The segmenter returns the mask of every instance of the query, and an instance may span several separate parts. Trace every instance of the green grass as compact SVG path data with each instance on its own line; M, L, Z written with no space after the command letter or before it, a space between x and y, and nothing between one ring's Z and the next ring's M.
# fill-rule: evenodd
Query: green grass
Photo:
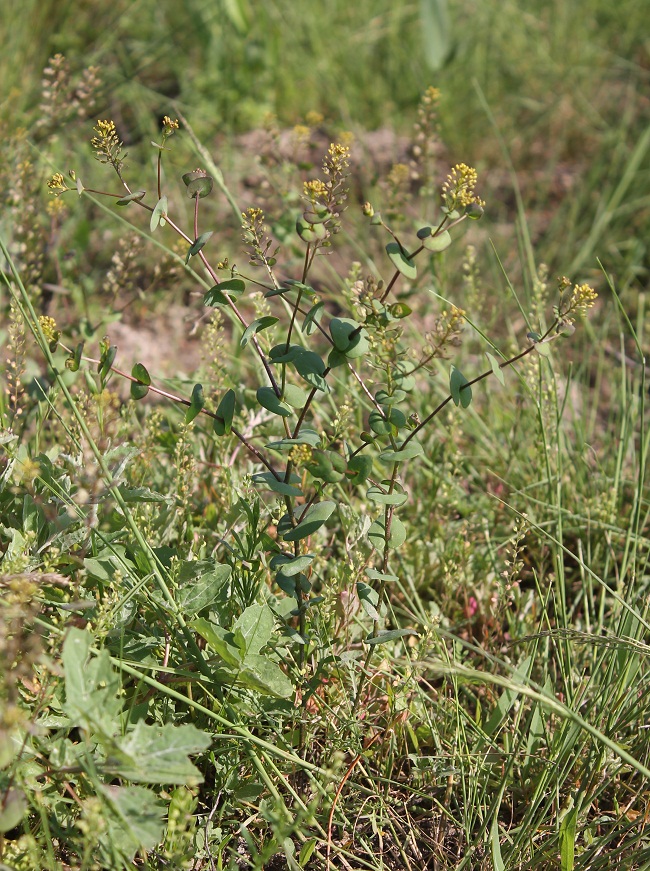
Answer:
M421 4L193 3L143 2L11 8L2 25L2 240L8 249L0 292L3 388L0 404L0 803L0 862L12 869L229 868L335 868L562 869L650 868L650 846L645 829L650 771L648 731L649 537L646 312L650 212L647 13L637 1L452 5L448 57L437 72L426 67ZM261 203L281 247L281 278L300 278L305 250L293 231L301 181L317 174L323 140L385 127L410 136L421 92L431 83L441 88L438 188L451 164L478 165L486 211L442 256L418 261L419 279L398 289L414 313L405 323L406 346L415 347L451 302L468 310L461 345L423 371L407 408L423 419L447 396L450 361L470 379L489 368L484 351L510 356L527 345L526 332L551 325L556 273L597 287L599 304L574 335L551 342L549 359L535 353L475 387L469 409L449 405L422 434L423 455L403 464L407 539L389 557L396 582L358 587L364 561L382 568L366 533L383 509L346 481L324 488L336 510L303 550L313 554L311 591L290 599L269 563L285 506L250 483L260 468L233 437L216 438L205 414L184 425L185 407L152 396L133 404L116 375L106 382L90 362L71 372L60 349L51 352L37 316L54 315L66 345L99 359L99 341L120 324L154 326L170 360L168 325L188 313L187 333L205 312L200 294L214 283L165 228L153 233L134 205L122 210L98 196L66 194L64 214L49 215L44 181L73 167L86 187L113 190L109 172L94 161L88 144L96 118L114 118L129 153L128 175L155 205L155 151L162 116L179 108L197 134L175 133L162 168L174 219L191 229L192 206L179 175L199 164L224 181L201 205L201 230L215 230L204 251L251 274L233 212ZM254 389L269 382L235 318L199 324L195 372L180 354L167 378L151 370L153 384L188 401L197 381L212 412L229 387L236 392L235 426L260 448L284 431L262 421ZM310 279L333 316L350 311L354 277L392 277L379 229L360 219L357 199L386 212L391 185L363 165L330 258L319 258ZM284 159L258 166L236 137L275 114L279 128L301 124L312 109L324 116L301 168ZM313 404L313 427L330 432L334 452L368 427L369 397L361 392L335 427L333 420L356 387L334 368L330 393ZM42 109L41 71L56 50L67 55L74 84L49 111ZM265 347L286 340L287 303L241 298L246 322L272 313L282 319ZM81 71L97 64L101 83L88 117L69 109ZM433 206L410 189L393 228L409 239ZM363 641L383 627L417 632L373 647ZM467 241L477 248L476 281L466 279ZM289 610L314 598L302 616Z

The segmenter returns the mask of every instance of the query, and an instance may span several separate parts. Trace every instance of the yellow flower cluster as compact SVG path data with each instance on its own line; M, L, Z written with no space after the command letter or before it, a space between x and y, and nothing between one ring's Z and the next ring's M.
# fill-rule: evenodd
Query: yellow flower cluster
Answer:
M303 189L304 198L313 203L326 199L328 194L328 189L325 183L319 179L316 179L304 182Z
M117 134L115 123L111 120L98 120L97 125L93 129L97 135L91 139L91 145L95 153L95 157L99 162L111 164L118 173L120 173L123 160L126 155L122 155L122 151L123 145Z
M174 131L179 129L179 123L178 119L172 120L169 116L165 115L162 122L163 133L167 136L171 135Z
M339 143L331 143L323 164L323 170L327 175L334 176L343 176L349 165L350 153L350 146Z
M288 455L289 460L297 467L301 467L307 464L312 458L312 448L305 444L300 444L292 448Z
M577 313L584 316L588 310L593 306L598 295L590 285L584 283L579 285L574 285L572 295L569 304L569 311Z
M61 333L57 328L56 322L53 317L45 316L40 316L39 321L42 331L50 345L56 345L60 337Z
M483 207L485 203L476 195L475 190L478 179L477 173L475 169L463 163L454 166L442 186L442 198L445 205L450 211L459 208L465 208L473 204Z
M50 192L55 195L58 195L67 190L68 188L62 173L55 173L47 182L47 186Z

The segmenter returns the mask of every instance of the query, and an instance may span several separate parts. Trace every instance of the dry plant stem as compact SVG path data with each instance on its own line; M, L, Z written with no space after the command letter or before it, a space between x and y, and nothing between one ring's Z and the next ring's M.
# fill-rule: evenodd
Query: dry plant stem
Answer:
M328 869L331 865L332 834L334 813L339 799L345 784L352 774L356 766L363 757L363 752L356 756L348 768L337 789L333 800L328 819L327 841L326 854L326 866ZM364 748L364 751L369 750L376 741L381 737L382 733L378 732L368 743Z

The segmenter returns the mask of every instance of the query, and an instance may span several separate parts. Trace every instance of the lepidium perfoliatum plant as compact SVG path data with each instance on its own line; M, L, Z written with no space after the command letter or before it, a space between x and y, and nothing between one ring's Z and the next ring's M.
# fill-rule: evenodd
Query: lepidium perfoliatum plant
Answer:
M229 317L237 350L217 367L231 380L223 384L197 384L183 396L165 387L142 359L128 373L119 368L118 348L104 337L95 356L86 355L82 341L69 347L51 317L38 316L24 290L15 299L36 335L76 421L67 432L80 457L93 455L106 490L93 481L94 494L109 493L120 519L103 529L100 513L86 523L68 499L62 509L80 522L76 540L86 577L80 597L98 597L85 629L70 629L63 656L67 701L55 700L56 721L95 735L82 757L66 743L66 765L82 770L76 788L112 803L116 827L147 790L124 793L120 809L110 778L193 787L201 777L185 756L206 750L206 734L180 724L187 715L204 727L244 742L245 757L212 763L226 793L245 760L277 803L281 799L267 772L276 764L322 780L309 794L317 804L325 796L322 765L336 762L314 737L324 720L339 724L340 749L371 747L405 715L382 679L401 650L425 653L432 640L431 627L419 626L417 612L396 606L404 591L402 554L409 545L409 496L425 458L423 445L446 407L469 408L476 385L492 376L503 384L505 371L530 354L546 352L595 301L593 288L561 278L549 326L527 335L519 351L506 356L489 340L485 371L466 375L445 360L458 343L466 313L449 303L424 336L414 297L434 298L425 285L431 258L440 259L464 223L483 216L476 171L462 162L452 167L437 192L425 174L427 197L436 203L435 218L411 232L398 231L368 202L361 208L373 235L386 243L379 256L336 270L344 254L326 257L343 236L351 149L344 141L328 146L319 176L305 181L293 239L275 240L262 210L254 206L240 212L246 256L211 254L219 235L203 221L202 204L218 190L235 204L219 170L201 146L205 169L190 169L181 177L194 219L183 227L183 203L163 188L162 160L181 129L178 121L165 116L156 150L157 170L148 191L130 182L123 146L113 121L98 120L91 143L97 160L113 169L115 190L92 189L73 171L53 174L47 187L57 197L74 192L148 214L151 234L174 234L184 247L184 266L204 290L202 306ZM137 463L138 448L126 452L105 420L111 408L108 385L119 378L128 381L134 402L156 393L179 408L169 459L177 462L175 497L182 503L192 439L200 444L220 482L211 488L222 525L198 522L189 509L184 532L160 540L148 504L160 505L159 523L170 529L169 494L147 476L154 468L141 463L137 486L123 480L127 463ZM93 437L81 406L68 389L80 369L105 416L100 440ZM267 805L264 817L285 853L295 833L283 815ZM152 775L146 763L151 742L175 759ZM312 807L280 777L293 796L297 821L311 819ZM276 731L271 742L249 727L250 711L258 711L262 735ZM319 839L331 843L334 800L327 829L315 823ZM428 403L442 372L447 372L448 390ZM134 834L130 843L150 850L157 837ZM114 669L120 669L126 683L120 696ZM107 838L104 850L115 849L116 838ZM81 794L82 818L91 807ZM152 706L157 695L166 705Z
M368 621L360 660L353 674L351 697L354 710L362 703L373 656L379 645L417 634L417 628L388 625L391 586L399 580L399 551L408 536L408 487L423 451L421 437L450 402L464 410L471 404L473 387L492 375L503 384L504 370L573 329L573 321L593 304L596 295L591 287L561 277L551 323L543 333L528 333L526 347L507 359L491 344L486 371L470 378L451 365L448 395L422 416L412 402L413 391L422 391L433 376L432 361L443 359L458 339L466 313L450 305L415 355L403 339L405 321L414 314L409 305L395 297L401 282L415 283L421 262L448 249L461 223L482 218L485 204L477 192L477 171L463 163L453 166L441 186L436 221L408 235L398 235L367 202L361 208L371 225L388 237L385 260L365 279L356 264L356 282L342 275L337 286L347 288L348 312L340 311L340 292L333 303L319 285L318 293L309 281L319 256L328 254L341 228L348 192L349 146L333 143L324 157L321 176L303 183L303 207L294 227L302 250L300 269L281 267L279 246L270 238L262 209L251 207L241 214L249 270L209 257L214 231L201 224L201 203L213 193L216 171L191 170L181 177L193 206L193 225L184 230L162 185L161 161L180 122L164 117L153 196L128 182L122 145L112 121L99 120L91 143L97 159L113 168L119 187L113 192L88 189L72 171L69 184L59 172L47 184L57 196L74 189L112 199L117 207L135 206L149 213L151 233L173 232L186 244L185 265L200 266L212 285L203 296L203 306L225 308L240 335L239 343L255 360L254 400L247 385L215 394L197 383L189 396L173 396L158 387L142 361L128 375L114 365L117 348L104 341L97 364L102 385L115 374L129 379L134 401L154 391L185 407L184 425L210 420L214 439L239 440L253 465L250 481L265 497L267 534L258 538L259 553L245 555L266 567L272 600L285 599L275 611L296 654L292 689L281 679L274 689L304 697L314 652L313 619L326 602L333 561L348 562L349 595L356 592ZM190 627L223 657L223 628L200 616ZM271 313L249 319L249 290L262 291ZM351 505L358 512L358 541L343 554ZM69 352L66 365L74 371L86 360L81 344ZM255 411L255 428L239 424L241 410Z

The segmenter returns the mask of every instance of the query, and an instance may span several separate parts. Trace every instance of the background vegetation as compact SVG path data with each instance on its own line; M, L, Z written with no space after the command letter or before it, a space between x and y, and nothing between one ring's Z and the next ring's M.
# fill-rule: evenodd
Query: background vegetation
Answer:
M27 2L2 10L0 236L7 248L0 294L4 390L0 405L0 664L0 861L8 868L446 868L648 868L648 521L645 333L650 219L650 13L637 0L556 2L291 3L286 1ZM303 179L314 177L330 141L353 142L350 197L331 256L320 258L310 278L334 315L349 310L353 283L368 274L391 276L381 240L359 209L369 199L401 233L431 221L448 168L461 161L477 166L486 213L402 290L413 315L403 338L413 348L454 303L468 313L460 347L446 350L469 379L485 369L486 336L507 355L527 346L526 331L551 324L556 274L595 286L599 305L571 338L553 342L550 357L531 354L505 380L476 385L471 407L445 409L423 439L424 454L404 473L409 499L400 512L409 534L398 552L399 580L387 598L386 626L418 632L377 646L366 683L359 683L374 611L356 599L355 558L367 552L364 493L337 495L336 526L312 542L320 584L308 623L313 652L305 663L296 648L293 623L266 559L280 515L272 498L259 499L246 453L170 402L131 402L122 382L90 364L66 372L61 350L52 359L34 316L53 316L65 344L98 359L103 335L118 346L117 367L144 362L158 386L188 400L198 380L209 397L236 390L239 425L254 427L256 370L240 347L241 330L203 308L202 294L171 234L96 197L48 194L46 179L73 168L88 188L113 189L89 145L98 117L115 120L135 187L152 189L162 117L186 118L165 156L163 181L183 228L191 228L192 209L179 176L210 159L230 197L214 192L201 206L211 259L248 269L238 212L261 205L281 250L282 279L300 279L303 254L294 231ZM422 419L447 395L449 362L441 361L417 392L412 411ZM341 383L319 412L324 428L365 426L361 405L337 420L350 389ZM441 90L436 138L415 128L422 94L432 84ZM231 640L210 636L201 619L252 639L233 679ZM251 663L260 650L274 670L263 686ZM433 181L418 173L418 148L426 147ZM268 300L250 299L249 318L268 316Z

